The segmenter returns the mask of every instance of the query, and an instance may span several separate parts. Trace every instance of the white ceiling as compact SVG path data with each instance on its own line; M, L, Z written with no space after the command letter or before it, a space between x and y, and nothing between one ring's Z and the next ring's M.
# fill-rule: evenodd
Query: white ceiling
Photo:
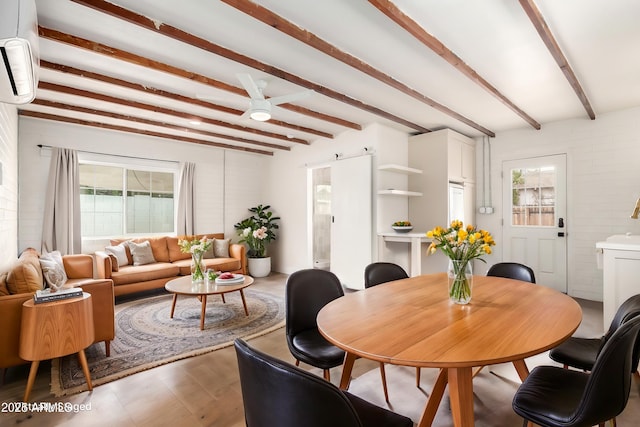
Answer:
M393 0L394 5L447 47L514 104L540 124L571 118L589 119L586 110L517 0ZM515 128L532 128L523 118L405 31L366 0L261 0L255 2L341 50L494 133ZM117 0L112 3L310 81L430 130L449 128L473 137L484 133L305 44L221 1L189 0ZM534 0L577 77L597 117L603 113L640 105L640 2L636 0ZM267 80L266 96L271 97L305 90L301 86L68 0L36 0L39 26L129 52L240 87L236 73L250 73L254 78ZM295 142L211 124L192 125L188 119L42 88L43 81L141 102L313 142L319 136L306 132L254 121L231 114L42 67L37 99L59 102L269 143L277 147L293 147ZM93 72L194 98L207 97L222 105L245 111L249 98L186 79L42 37L40 41L40 60ZM295 104L365 126L378 121L413 134L421 131L318 93ZM189 137L271 152L273 148L201 135L82 112L29 103L20 110L47 113ZM280 108L274 111L273 118L335 135L348 128Z

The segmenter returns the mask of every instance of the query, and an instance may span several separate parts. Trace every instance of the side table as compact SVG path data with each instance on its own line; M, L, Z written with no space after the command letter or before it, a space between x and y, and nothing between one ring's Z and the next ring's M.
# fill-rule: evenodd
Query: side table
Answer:
M89 390L93 389L84 349L94 342L94 326L91 295L85 292L82 296L51 302L35 304L32 298L23 303L20 338L19 354L22 359L32 362L23 401L27 402L32 389L40 361L65 356L70 354L77 353Z

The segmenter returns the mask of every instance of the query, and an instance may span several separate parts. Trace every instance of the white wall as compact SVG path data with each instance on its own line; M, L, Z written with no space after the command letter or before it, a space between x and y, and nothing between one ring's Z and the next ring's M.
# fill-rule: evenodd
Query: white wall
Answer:
M499 133L490 143L492 156L491 191L495 213L490 215L476 214L476 220L479 226L493 233L497 243L492 256L487 258L488 266L501 259L501 219L503 214L501 170L503 161L508 160L563 153L567 154L567 174L568 210L567 214L568 276L568 291L570 295L595 300L602 300L602 271L596 268L595 243L610 235L627 233L640 234L640 221L629 218L636 200L640 195L640 107L597 116L596 120L582 119L569 120L547 124L539 131L530 128ZM477 169L481 174L482 144L479 140L477 147ZM482 202L482 177L478 175L477 206Z
M18 250L17 242L18 226L18 119L16 106L0 103L0 165L1 169L0 180L0 242L4 242L0 246L0 271L7 271L17 256Z
M307 226L308 207L307 192L307 165L329 163L335 159L335 153L346 157L363 154L365 146L374 155L373 167L375 177L377 165L384 163L394 163L407 164L407 139L405 134L378 124L373 124L366 127L362 131L348 130L331 140L325 139L316 140L311 146L294 147L290 152L277 152L272 161L267 201L281 218L278 239L270 246L269 251L273 258L273 270L281 272L290 273L300 269L313 267L310 255L310 245ZM389 207L389 213L378 216L374 213L373 222L379 226L385 221L386 227L394 220L406 219L408 208L406 203L399 199L396 205ZM378 206L375 196L376 183L374 180L374 206Z
M40 150L37 144L76 149L81 151L168 161L196 163L196 233L224 232L226 236L237 240L233 224L249 215L248 208L261 202L267 184L263 178L267 173L270 156L266 156L200 145L75 125L71 125L30 118L21 117L19 121L20 139L19 148L20 180L20 198L19 202L20 220L17 246L21 249L31 246L40 249L43 217L44 197L49 170L50 150ZM104 246L104 241L92 242L83 242L83 252L90 253Z

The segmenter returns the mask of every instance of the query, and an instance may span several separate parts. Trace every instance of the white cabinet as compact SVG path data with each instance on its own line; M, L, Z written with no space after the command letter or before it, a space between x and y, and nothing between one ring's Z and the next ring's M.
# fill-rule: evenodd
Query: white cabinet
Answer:
M450 181L455 182L475 182L475 146L474 141L450 130L447 134L448 156L448 176Z
M640 293L640 235L615 235L609 237L603 242L596 242L596 248L601 252L603 272L603 330L607 330L619 306L627 299L632 296Z
M448 129L410 137L408 151L410 164L414 167L423 170L422 174L409 176L408 187L413 191L422 193L421 197L409 197L409 219L414 226L414 230L427 231L437 226L447 227L449 222L450 192L450 183L458 184L463 187L464 215L463 221L467 224L475 224L475 141L465 136ZM446 267L446 256L423 257L422 269L424 273L443 271Z

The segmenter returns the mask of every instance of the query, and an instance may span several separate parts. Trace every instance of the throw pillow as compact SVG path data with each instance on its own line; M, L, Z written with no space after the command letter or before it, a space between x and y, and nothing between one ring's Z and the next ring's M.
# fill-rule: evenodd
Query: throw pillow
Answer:
M203 253L203 258L208 259L215 258L214 247L215 239L204 236L205 237L212 243L209 249Z
M53 290L57 290L65 284L68 278L65 271L61 253L58 251L54 251L50 253L43 253L40 257L40 264L46 284Z
M110 253L108 254L111 261L112 271L114 272L118 272L119 270L119 263L117 258L114 254Z
M6 282L8 274L7 272L1 274L0 277L0 296L5 296L10 295L10 293Z
M41 269L34 266L33 264L25 262L17 261L7 276L7 287L10 294L31 293L43 289L43 282L41 276Z
M133 261L133 265L136 266L148 264L157 262L154 257L149 240L139 243L129 241L128 243L132 255Z
M129 261L126 253L126 249L123 243L113 246L107 246L105 249L105 253L116 256L118 267L129 265Z
M215 238L217 239L213 239L213 249L215 257L225 258L229 258L229 251L230 239L219 239Z

